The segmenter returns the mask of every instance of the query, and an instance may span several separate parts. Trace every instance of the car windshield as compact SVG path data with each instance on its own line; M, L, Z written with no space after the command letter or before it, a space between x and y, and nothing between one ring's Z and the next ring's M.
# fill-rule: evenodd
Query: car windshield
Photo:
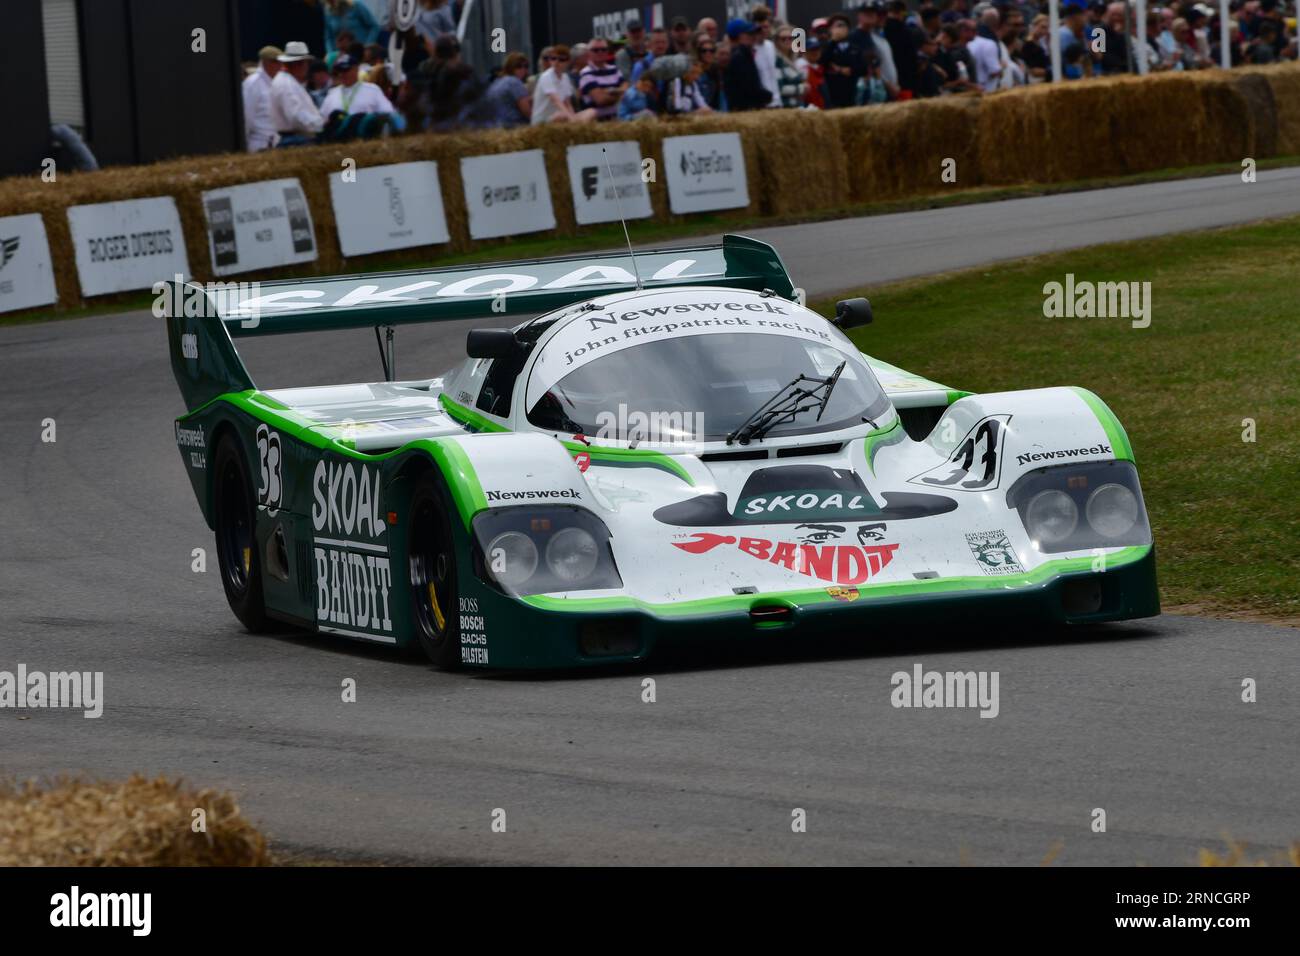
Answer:
M767 400L790 394L786 386L801 375L823 381L844 364L819 421L817 414L825 388L814 399L796 403L813 406L767 431L768 438L835 430L884 416L890 404L862 356L845 341L842 346L794 335L746 332L717 332L668 337L615 350L573 367L534 399L531 385L527 418L534 426L548 430L630 441L673 442L722 440L746 422ZM799 384L807 389L819 383L804 381Z

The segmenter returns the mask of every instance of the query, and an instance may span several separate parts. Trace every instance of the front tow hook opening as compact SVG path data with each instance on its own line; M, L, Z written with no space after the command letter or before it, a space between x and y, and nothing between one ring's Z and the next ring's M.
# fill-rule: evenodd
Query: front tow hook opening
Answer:
M752 624L758 629L771 629L789 627L794 623L794 612L791 606L780 604L762 604L751 607L749 614Z

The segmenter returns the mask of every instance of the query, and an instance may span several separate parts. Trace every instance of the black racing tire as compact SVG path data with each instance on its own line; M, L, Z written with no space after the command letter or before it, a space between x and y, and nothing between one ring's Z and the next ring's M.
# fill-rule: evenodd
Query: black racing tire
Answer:
M443 669L453 669L460 664L460 634L458 572L455 544L450 515L455 514L444 482L436 471L428 471L420 478L412 494L407 532L407 548L411 599L412 623L420 648L434 665Z
M235 439L229 434L219 440L214 459L212 498L217 557L223 586L231 610L249 632L266 633L275 629L265 610L261 562L256 543L256 495L245 458Z

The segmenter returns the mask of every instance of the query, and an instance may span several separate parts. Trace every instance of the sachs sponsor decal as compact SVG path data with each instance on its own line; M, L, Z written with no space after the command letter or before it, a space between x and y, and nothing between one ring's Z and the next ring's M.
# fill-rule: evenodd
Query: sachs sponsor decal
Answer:
M1019 561L1008 536L1002 529L992 531L967 533L965 539L982 572L987 575L1007 575L1023 573L1025 569Z
M313 547L317 592L317 618L323 629L349 633L354 631L392 633L389 599L392 580L388 547L383 539L386 529L380 502L380 475L377 468L372 476L368 466L321 460L316 465L312 483L314 500L311 517L316 534Z
M1098 444L1091 447L1059 450L1039 453L1030 453L1017 455L1017 464L1024 465L1042 461L1047 461L1066 458L1093 457L1101 455L1114 455L1111 446L1107 444Z
M689 554L706 554L719 547L732 547L755 559L784 567L788 570L842 586L858 585L881 572L892 560L899 547L897 543L868 544L883 535L885 526L878 524L858 528L859 544L816 544L808 541L835 540L846 529L835 526L821 526L809 534L803 534L800 541L782 541L756 537L726 535L713 532L695 532L688 540L672 542L675 547Z
M490 502L499 501L527 501L565 499L578 499L582 497L581 492L577 489L541 490L530 489L515 491L501 491L489 490L485 492L486 500Z

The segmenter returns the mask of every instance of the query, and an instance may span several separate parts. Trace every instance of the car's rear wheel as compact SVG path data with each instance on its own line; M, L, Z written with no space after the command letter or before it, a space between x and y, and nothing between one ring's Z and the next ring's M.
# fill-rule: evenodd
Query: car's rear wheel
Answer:
M442 668L451 668L459 663L459 598L455 544L449 519L450 503L445 485L437 473L431 471L421 478L412 496L408 534L408 556L411 587L413 624L420 647L435 665Z
M261 572L255 532L256 504L249 472L242 453L233 437L226 435L219 442L214 460L213 507L217 554L223 586L231 609L243 625L254 634L273 629L265 611Z

